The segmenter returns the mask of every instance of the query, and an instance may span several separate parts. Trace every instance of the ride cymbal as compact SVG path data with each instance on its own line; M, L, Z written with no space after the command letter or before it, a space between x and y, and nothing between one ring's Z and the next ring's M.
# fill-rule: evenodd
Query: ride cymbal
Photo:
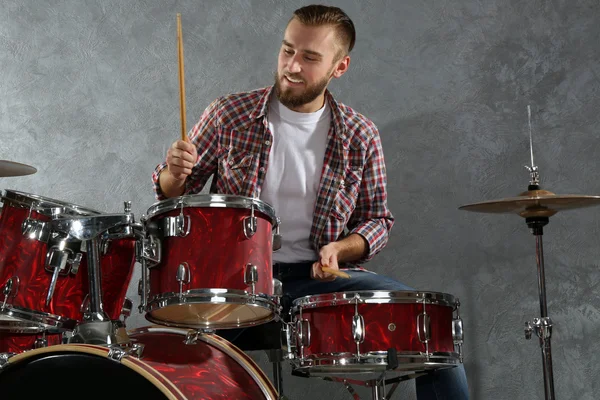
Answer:
M524 192L515 197L470 204L459 207L460 210L487 213L515 213L525 218L536 217L549 217L560 211L583 208L600 205L600 196L576 195L557 195L549 191L537 189Z

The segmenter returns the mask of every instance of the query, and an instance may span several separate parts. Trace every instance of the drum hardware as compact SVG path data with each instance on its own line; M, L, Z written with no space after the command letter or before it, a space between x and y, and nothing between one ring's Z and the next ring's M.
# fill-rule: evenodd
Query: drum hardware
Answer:
M151 234L149 236L146 227L146 219L145 215L142 215L140 222L141 229L136 230L137 236L135 247L135 255L136 259L141 265L141 277L138 284L138 293L140 296L140 304L138 308L139 313L144 313L146 310L148 295L149 294L148 269L153 267L161 262L161 251L162 247L159 239Z
M132 343L124 346L122 345L113 345L109 346L109 351L107 355L108 359L121 363L123 358L126 357L133 356L139 359L141 358L144 350L144 344L140 343Z
M458 207L462 210L487 213L515 213L525 219L526 224L535 238L536 245L535 254L537 271L538 289L541 317L533 319L533 324L526 321L525 336L529 340L533 331L539 337L542 356L545 400L555 400L551 347L552 320L548 317L543 246L543 227L549 223L549 218L558 212L600 205L600 196L570 195L558 195L540 188L540 178L539 169L534 163L531 127L531 109L528 105L528 116L531 160L531 166L524 166L529 172L530 178L528 190L515 197L470 204Z
M126 297L124 300L123 305L121 309L120 315L123 317L123 325L125 325L125 323L126 319L130 316L133 308L133 304L132 300Z
M1 309L5 309L8 301L10 297L14 297L17 295L20 283L18 276L14 276L9 278L3 287L2 290L4 297Z
M28 175L36 173L37 169L31 166L24 164L6 160L0 160L0 177L11 177Z
M282 245L282 236L280 233L281 220L280 217L276 217L276 220L273 229L274 230L273 235L273 251L276 251L280 249Z
M0 372L7 366L10 358L16 355L16 353L10 352L8 353L0 353Z
M176 280L179 284L179 296L182 300L183 298L183 285L185 284L189 284L191 278L189 269L189 265L185 262L179 265L178 270L177 268Z
M85 241L87 252L89 292L89 305L81 304L84 309L83 320L76 325L69 343L104 344L127 343L129 339L118 321L112 321L103 310L102 303L102 289L100 256L102 235L110 230L134 223L133 214L108 214L96 216L58 219L52 221L53 229L77 240Z
M189 235L191 227L191 220L190 216L184 216L183 210L185 203L182 199L178 204L178 207L180 207L180 214L174 217L167 217L163 219L163 237L185 237Z
M460 302L458 298L456 300L455 307L456 315L453 320L452 330L452 334L453 340L455 347L455 349L459 355L459 360L462 364L463 360L463 350L464 336L463 321L460 315Z
M46 306L49 305L54 293L58 276L61 275L66 276L70 273L77 274L82 258L82 253L78 253L73 257L73 251L65 247L66 245L66 240L61 240L58 245L56 245L50 248L46 256L46 263L45 267L46 271L52 272L52 275L45 302ZM67 263L70 267L67 271Z
M43 334L42 338L37 338L34 344L34 349L43 348L48 347L48 340L46 339L45 332L43 332Z
M425 371L421 371L386 379L385 371L378 378L367 380L360 380L337 377L326 377L320 378L326 381L341 383L352 396L354 400L360 400L360 397L352 385L367 387L371 388L371 398L374 400L389 400L395 392L400 383L409 380L414 379L427 374ZM386 391L386 385L393 385L390 389Z
M431 321L429 315L427 314L426 307L427 302L426 299L423 299L423 312L417 315L417 319L416 323L417 333L418 340L425 345L425 355L428 361L429 359L429 342L431 339L430 331L431 333Z
M252 203L251 208L251 215L243 218L243 231L246 238L248 239L252 238L255 234L257 230L258 220L256 216L254 214L254 203Z
M356 355L358 359L361 355L360 348L360 344L364 342L365 336L365 328L364 319L362 315L358 311L358 305L361 297L357 294L355 294L354 301L355 308L355 312L352 321L352 337L356 345Z
M49 241L51 234L50 224L42 221L31 218L32 206L29 210L29 215L23 222L21 227L23 236L24 236L32 240L37 240L46 243Z
M256 293L256 282L257 284L259 278L258 275L258 269L256 265L251 265L253 264L249 263L245 265L244 276L244 281L245 285L251 286L251 291L249 292L253 295L257 294Z

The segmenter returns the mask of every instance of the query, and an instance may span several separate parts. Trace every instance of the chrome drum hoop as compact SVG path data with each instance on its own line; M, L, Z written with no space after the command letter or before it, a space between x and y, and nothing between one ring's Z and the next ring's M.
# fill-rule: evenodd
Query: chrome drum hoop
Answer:
M387 352L371 352L363 354L359 357L352 353L342 353L314 354L305 358L296 358L291 360L293 370L303 373L325 375L370 373L386 371L388 366L387 356ZM418 352L397 352L398 366L394 371L412 371L442 368L448 368L456 366L460 364L459 353L437 352L431 353L428 355Z
M412 291L397 291L375 290L371 291L340 292L305 296L297 299L293 302L292 313L296 313L303 309L307 309L350 304L353 305L357 303L362 304L406 303L413 304L422 303L446 306L456 308L455 297L449 294L438 292Z
M18 307L8 306L0 310L0 332L25 333L38 333L44 331L51 333L59 333L65 331L69 331L73 329L77 323L77 321L52 314Z
M208 208L212 207L219 208L234 208L253 209L267 216L272 225L276 225L276 216L274 208L266 202L251 197L215 194L198 194L194 195L188 195L167 199L153 204L147 211L145 220L149 220L157 216L165 213L183 208L191 207Z
M161 325L172 327L191 329L225 329L249 327L266 323L279 318L280 307L275 296L270 296L262 294L253 295L245 291L228 289L214 288L212 289L194 289L186 291L180 296L178 293L170 292L155 296L149 301L146 307L146 319L151 322ZM171 321L165 321L152 316L152 311L160 310L169 306L177 306L187 304L228 304L243 305L265 309L270 311L269 316L259 320L228 324L203 323L192 326L188 324L179 323Z
M30 209L44 215L52 217L71 216L85 216L98 215L103 214L99 211L87 208L74 204L54 199L28 193L6 189L2 191L0 195L0 200L4 203L10 204L12 206L20 208Z

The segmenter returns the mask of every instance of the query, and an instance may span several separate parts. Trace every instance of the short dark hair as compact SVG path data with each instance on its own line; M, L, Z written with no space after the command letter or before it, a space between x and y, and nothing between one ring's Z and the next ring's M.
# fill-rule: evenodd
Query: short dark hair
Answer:
M337 7L318 5L310 5L300 8L294 11L293 16L290 20L296 19L303 24L309 26L313 26L332 25L336 30L344 51L346 55L353 49L356 38L356 34L354 24L348 15L341 9Z

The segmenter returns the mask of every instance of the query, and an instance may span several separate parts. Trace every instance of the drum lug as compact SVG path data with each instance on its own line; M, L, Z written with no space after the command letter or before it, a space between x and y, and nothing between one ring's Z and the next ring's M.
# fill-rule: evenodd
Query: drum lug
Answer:
M48 347L48 342L45 336L45 334L43 337L39 338L36 339L34 343L34 349L44 348Z
M243 228L244 234L247 239L249 239L254 236L257 230L258 219L257 218L254 214L254 205L252 205L251 208L251 215L243 218Z
M311 326L309 320L304 319L296 321L296 346L302 349L302 353L304 347L309 347L311 344Z
M107 355L108 358L119 363L121 362L124 357L130 356L134 356L137 358L141 358L144 349L144 345L139 343L135 343L128 347L117 345L109 346L109 351Z
M452 331L452 335L455 348L458 352L459 356L459 360L462 364L463 360L463 350L464 336L463 321L460 315L460 303L458 299L456 299L456 316L453 320Z
M179 265L177 270L176 277L176 281L179 282L179 294L180 298L183 297L183 285L185 284L189 284L191 278L190 276L189 265L185 262Z
M358 312L358 304L360 300L360 297L358 293L356 293L354 298L355 306L355 313L352 320L352 335L353 339L356 344L357 348L357 356L360 357L360 344L364 342L366 332L365 331L364 317Z
M52 276L46 299L46 306L48 305L53 296L59 274L68 275L67 264L71 265L71 271L75 274L77 273L82 257L81 253L77 253L76 257L71 258L72 250L65 248L66 244L66 240L61 240L58 245L52 247L48 252L46 256L46 262L45 269L50 272L52 272Z
M419 341L425 345L425 354L428 359L429 357L429 342L431 339L431 320L425 309L425 301L423 304L423 313L417 315L416 325L417 331L417 337Z
M249 263L245 266L244 277L244 283L247 285L251 286L251 294L255 294L255 288L256 284L258 281L258 270L257 266L250 263Z
M13 276L7 280L4 286L3 285L2 293L4 297L1 309L4 309L10 297L15 297L18 292L18 289L20 284L20 280L17 276Z
M274 296L278 298L278 303L280 303L279 298L283 296L283 286L281 281L275 278L273 278L273 284Z
M274 251L276 251L280 249L282 245L282 235L280 234L280 230L281 220L278 216L276 219L276 223L275 223L273 236L272 249Z
M23 221L21 228L23 236L33 240L37 240L42 242L47 243L50 238L51 230L49 224L38 220L33 219L29 217Z
M189 330L186 334L186 339L185 337L184 343L187 345L193 345L197 343L199 332L195 330Z

